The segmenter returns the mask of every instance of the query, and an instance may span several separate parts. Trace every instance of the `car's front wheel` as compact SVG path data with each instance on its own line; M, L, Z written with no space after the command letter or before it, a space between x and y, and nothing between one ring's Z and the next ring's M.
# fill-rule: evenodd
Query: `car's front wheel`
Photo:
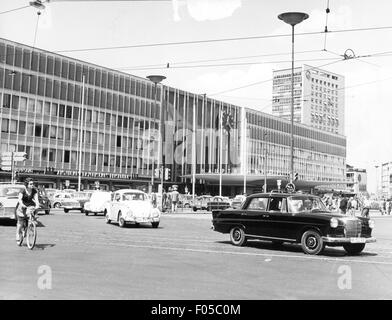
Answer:
M123 228L124 226L125 228L125 221L123 217L121 212L119 212L118 219L119 226Z
M67 213L69 212L69 209L64 209L64 212Z
M365 244L363 243L360 243L356 244L344 244L343 247L348 254L351 255L357 255L361 253L365 247Z
M45 214L48 215L50 214L50 210L45 210Z
M319 232L315 230L309 230L304 232L301 238L301 244L303 252L307 254L315 255L319 254L324 250L325 246L325 245Z
M197 208L195 207L193 207L193 211L196 212L197 210Z
M60 208L61 206L61 204L59 203L55 203L54 206L54 208Z
M243 228L239 227L235 227L231 229L230 234L230 239L232 243L233 244L237 246L242 246L246 244L247 240Z

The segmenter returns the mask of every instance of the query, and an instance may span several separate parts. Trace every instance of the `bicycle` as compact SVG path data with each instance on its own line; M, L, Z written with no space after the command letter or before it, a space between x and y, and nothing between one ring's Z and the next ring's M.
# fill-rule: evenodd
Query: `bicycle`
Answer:
M26 243L28 248L31 250L34 248L36 242L37 234L37 219L35 210L29 215L28 220L24 219L22 228L21 228L19 236L19 241L17 245L22 246L24 238L26 238Z

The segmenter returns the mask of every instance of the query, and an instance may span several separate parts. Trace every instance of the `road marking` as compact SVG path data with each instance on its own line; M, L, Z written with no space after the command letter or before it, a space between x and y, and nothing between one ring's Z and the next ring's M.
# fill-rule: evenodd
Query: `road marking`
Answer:
M372 260L363 261L355 259L347 259L339 257L337 258L324 257L310 256L305 254L300 256L298 255L274 254L268 253L237 252L231 251L222 251L203 249L182 248L176 247L159 246L141 245L105 243L101 245L120 247L127 247L140 248L161 250L178 251L194 252L205 253L222 254L237 255L249 256L262 257L268 257L267 259L272 257L281 258L291 258L296 259L321 261L334 262L349 262L354 263L373 264L392 265L392 262L380 261L370 261ZM88 244L97 245L102 243L93 242L84 242L84 244Z

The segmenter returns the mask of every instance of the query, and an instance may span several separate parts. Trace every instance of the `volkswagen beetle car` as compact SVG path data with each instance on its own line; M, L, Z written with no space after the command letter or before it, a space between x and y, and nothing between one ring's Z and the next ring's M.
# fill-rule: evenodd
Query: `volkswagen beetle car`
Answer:
M111 192L101 191L97 191L93 192L89 200L89 201L84 204L84 212L86 216L90 213L93 213L95 216L99 213L106 215L105 208L106 203L110 201L111 199Z
M348 254L359 254L365 248L365 244L377 241L371 234L374 227L374 222L368 218L348 216L347 215L329 212L319 197L307 194L283 193L262 193L249 196L239 209L233 209L213 211L213 230L223 233L229 233L232 244L239 246L245 245L248 239L270 240L277 244L285 242L294 243L300 243L305 254L321 254L326 246L342 246Z
M207 210L207 204L212 198L212 196L210 195L203 195L196 198L192 208L195 212L198 210Z
M151 223L152 227L155 228L159 227L161 213L158 208L154 208L147 194L142 191L133 189L122 189L113 193L111 201L105 203L105 219L108 224L114 221L118 223L120 227L124 227L128 223L137 225L140 223Z

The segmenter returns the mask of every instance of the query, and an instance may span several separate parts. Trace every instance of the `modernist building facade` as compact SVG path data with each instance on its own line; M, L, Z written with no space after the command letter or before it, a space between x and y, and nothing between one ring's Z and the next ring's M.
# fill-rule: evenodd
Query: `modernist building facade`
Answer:
M240 193L240 183L235 178L241 175L257 188L262 178L267 177L271 183L277 177L286 177L289 171L290 151L290 122L281 118L170 87L158 85L155 102L155 87L149 80L6 40L0 38L0 111L1 153L9 151L22 151L28 154L29 159L16 165L20 177L33 176L42 185L59 188L76 187L80 169L83 189L92 189L99 183L102 189L133 187L148 190L152 184L155 191L160 178L154 176L155 169L163 167L170 169L170 176L164 183L165 188L177 183L182 192L186 186L190 189L192 179L196 178L197 186L196 191L216 193L216 175L223 176L224 194ZM299 181L307 181L311 184L345 181L346 137L332 132L327 132L298 123L295 126L295 171L299 173ZM9 180L11 174L7 171L0 171L0 180Z
M392 161L381 164L381 197L387 199L392 198Z
M325 131L344 135L344 108L345 104L344 97L344 76L314 67L304 65L294 69L294 121ZM287 119L291 119L291 69L273 71L273 103L272 110L274 115Z
M352 166L348 165L347 166L346 172L347 180L347 188L348 190L353 192L356 194L362 193L366 193L367 191L367 174L366 169L356 168Z

